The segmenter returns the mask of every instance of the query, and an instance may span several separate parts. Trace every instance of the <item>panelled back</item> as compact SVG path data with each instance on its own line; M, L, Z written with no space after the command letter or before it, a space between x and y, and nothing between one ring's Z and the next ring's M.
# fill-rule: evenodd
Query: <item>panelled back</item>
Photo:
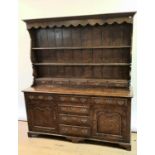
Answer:
M89 25L82 27L83 26L74 27L72 26L68 27L64 27L56 28L58 27L52 28L44 28L34 29L35 33L34 32L35 42L35 47L87 47L106 46L130 46L131 44L131 40L132 24L128 24L124 23L122 24L114 24L108 25L108 24L101 26L97 25L93 26L89 26Z
M100 25L98 24L81 26L81 25L76 26L76 27L72 25L68 26L38 28L36 29L32 28L30 32L32 40L32 61L36 75L35 78L45 78L41 80L49 78L71 78L76 80L79 79L88 79L119 80L127 80L126 83L130 83L130 74L131 52L132 24L124 22L120 23L114 22L113 24L106 24ZM125 87L130 87L125 84ZM38 83L34 80L35 84Z

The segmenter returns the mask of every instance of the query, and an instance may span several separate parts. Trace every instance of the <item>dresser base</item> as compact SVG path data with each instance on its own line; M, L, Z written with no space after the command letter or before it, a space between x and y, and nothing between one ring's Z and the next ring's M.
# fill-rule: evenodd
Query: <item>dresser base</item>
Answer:
M28 137L29 137L46 136L44 135L49 136L54 136L58 138L58 137L65 138L68 140L73 141L71 142L76 143L81 142L87 140L95 142L99 143L97 142L102 142L107 144L108 147L108 145L110 146L115 145L115 144L121 148L122 148L128 151L131 151L131 145L130 143L114 142L103 140L96 139L92 138L87 138L79 137L67 136L58 134L48 133L39 132L29 131L28 133L27 131ZM95 144L94 142L93 144Z

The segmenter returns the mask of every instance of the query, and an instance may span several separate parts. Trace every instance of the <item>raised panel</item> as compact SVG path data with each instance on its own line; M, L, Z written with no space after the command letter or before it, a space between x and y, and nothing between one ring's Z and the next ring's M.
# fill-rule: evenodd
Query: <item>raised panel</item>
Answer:
M98 104L94 105L93 116L93 135L94 137L98 137L100 139L110 140L123 142L124 141L128 141L127 131L128 125L126 124L130 122L127 115L129 113L128 108L123 101L123 105L120 105L118 101L113 101L113 104L109 103L111 104L104 103L104 99L103 101L103 104ZM100 100L99 101L100 103Z
M110 134L117 135L121 135L121 117L119 113L113 113L103 112L99 112L96 117L97 121L97 132L99 133Z
M31 126L32 132L33 130L36 131L46 131L50 132L54 130L56 130L56 115L54 110L53 112L50 106L31 105L29 105L29 109Z
M56 130L56 124L57 116L56 111L57 111L56 107L53 102L53 97L50 95L39 94L35 94L31 93L33 94L26 95L27 105L26 104L27 108L28 116L30 130L35 131L39 131L52 132Z
M35 126L46 126L46 127L50 126L51 122L51 120L49 116L51 115L51 108L48 106L34 105L29 107L32 109L30 109L33 122L32 120L32 122L34 125Z

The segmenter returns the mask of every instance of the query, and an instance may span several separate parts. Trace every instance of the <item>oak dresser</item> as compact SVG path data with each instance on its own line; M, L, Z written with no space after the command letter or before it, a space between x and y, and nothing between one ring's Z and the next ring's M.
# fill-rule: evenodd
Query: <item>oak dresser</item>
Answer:
M28 132L28 136L30 137L34 135L51 135L64 137L74 142L77 142L85 140L90 140L116 144L128 150L131 150L130 137L131 100L132 96L130 85L130 80L131 62L133 18L135 12L129 12L125 13L118 13L82 16L64 17L40 19L35 19L25 20L31 40L31 59L34 77L32 86L24 91L29 131Z

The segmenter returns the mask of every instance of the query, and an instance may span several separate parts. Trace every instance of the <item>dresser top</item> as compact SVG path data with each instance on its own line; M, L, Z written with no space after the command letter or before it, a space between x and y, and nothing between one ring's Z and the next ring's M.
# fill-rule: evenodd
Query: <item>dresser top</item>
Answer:
M102 89L96 88L98 89L92 88L94 89L83 88L82 89L80 88L61 87L46 87L40 86L38 87L31 87L23 91L24 92L29 92L40 93L44 93L61 94L66 94L81 95L98 96L120 97L125 97L129 98L132 97L132 93L131 90L121 89L114 89L106 88Z
M103 14L87 15L77 16L59 17L48 18L34 19L26 19L22 21L26 22L27 26L28 29L35 28L42 28L51 27L49 28L56 27L68 27L72 26L75 27L81 25L79 26L84 26L89 25L93 26L97 24L98 25L111 24L118 23L116 24L121 24L125 22L126 23L132 23L133 21L133 17L135 13L136 12L124 12L120 13L115 13Z

